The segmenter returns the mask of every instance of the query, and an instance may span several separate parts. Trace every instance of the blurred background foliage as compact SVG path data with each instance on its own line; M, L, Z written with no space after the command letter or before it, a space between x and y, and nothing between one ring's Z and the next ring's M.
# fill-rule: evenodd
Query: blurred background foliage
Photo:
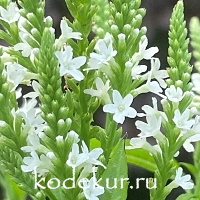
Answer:
M168 67L167 61L168 39L168 35L169 21L173 7L177 2L177 0L142 0L142 7L146 9L148 14L144 17L143 26L147 26L147 36L149 40L149 46L157 46L159 49L159 53L154 56L158 57L161 61L161 67L164 69ZM64 15L69 19L73 20L68 11L64 0L46 0L46 16L50 15L53 19L57 38L60 34L60 21ZM185 16L187 23L188 28L190 18L193 16L197 16L200 17L200 0L184 0L185 10ZM128 191L128 196L127 200L148 200L148 190L146 189L145 182L141 182L140 189L133 189ZM135 186L136 182L136 178L147 177L153 177L153 174L146 171L135 166L129 166L129 171L130 185ZM124 137L129 138L136 136L139 132L135 129L134 122L138 119L127 119L123 125ZM141 112L141 107L145 104L151 104L151 94L144 94L136 98L134 102L134 108L139 112ZM104 126L104 116L102 110L103 109L99 109L95 116L95 124L102 126ZM191 161L191 156L183 150L178 158L179 161ZM166 200L175 200L178 195L183 191L176 188L172 193ZM8 182L5 186L7 189L7 193L17 186L12 182ZM0 200L5 200L6 193L0 188ZM18 200L18 196L10 197L10 200ZM18 195L22 196L24 195L20 190ZM3 41L0 41L0 45L5 45ZM29 88L25 88L25 93L29 91ZM2 176L0 173L0 180L2 180ZM91 34L91 38L95 35Z

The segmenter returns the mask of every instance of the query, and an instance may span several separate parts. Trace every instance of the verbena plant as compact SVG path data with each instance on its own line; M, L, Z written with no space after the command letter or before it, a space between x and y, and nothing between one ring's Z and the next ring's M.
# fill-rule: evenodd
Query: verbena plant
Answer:
M174 188L182 187L186 192L180 195L177 200L200 199L200 164L199 160L200 150L200 137L199 96L200 74L195 72L192 76L194 87L190 81L193 68L190 64L191 55L188 51L189 42L184 15L183 1L178 1L173 10L170 21L169 34L168 62L169 66L166 70L160 70L160 61L155 54L160 50L156 47L148 47L148 40L146 36L147 28L141 26L146 10L141 7L141 0L114 0L110 2L106 0L64 0L73 18L72 23L64 17L60 23L61 35L56 39L52 18L44 15L45 2L40 0L22 0L15 3L8 0L0 0L0 38L6 42L7 46L1 46L0 73L0 167L1 184L4 189L6 198L10 200L25 200L27 195L36 200L86 199L91 200L125 200L127 196L127 190L132 187L129 183L127 171L127 162L139 166L154 173L153 179L148 179L146 184L150 191L148 199L155 200L164 200ZM198 18L193 18L191 22L191 34L196 69L200 72L200 24ZM137 120L135 124L140 132L138 136L129 140L122 137L122 126L126 117L133 118L137 116L146 118L146 122ZM153 92L152 105L142 105L143 113L138 113L135 109L134 99L141 94ZM188 152L193 152L194 164L184 163L175 161L182 146ZM104 128L93 124L93 118L96 111L101 105L106 115ZM33 91L26 94L22 91L21 84L32 87ZM156 95L161 98L162 109L158 110ZM151 70L140 62L147 59ZM193 177L184 174L182 166L188 170ZM96 34L93 40L89 41L89 36L92 31ZM23 104L19 106L18 101L21 97ZM154 138L154 145L150 142L149 138Z

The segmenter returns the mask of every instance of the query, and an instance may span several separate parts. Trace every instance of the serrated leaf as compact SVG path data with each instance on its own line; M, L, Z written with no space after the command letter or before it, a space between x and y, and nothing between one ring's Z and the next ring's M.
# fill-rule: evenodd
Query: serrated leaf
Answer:
M122 179L124 179L128 177L127 172L127 165L126 156L124 150L124 141L120 140L113 150L111 154L111 157L106 169L103 174L101 178L102 178L100 185L104 187L105 191L105 192L101 197L100 195L100 200L125 200L127 196L127 192L128 182L124 180L122 185ZM116 188L110 189L108 188L114 186L116 186ZM115 182L116 179L116 184Z

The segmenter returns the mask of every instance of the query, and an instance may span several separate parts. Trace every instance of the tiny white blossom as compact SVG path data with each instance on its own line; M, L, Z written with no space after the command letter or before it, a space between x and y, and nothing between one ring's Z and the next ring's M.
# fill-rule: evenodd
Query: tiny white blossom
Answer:
M128 149L132 149L143 148L143 146L147 143L146 138L142 138L138 137L139 138L131 138L130 141L131 146L127 146L124 148Z
M105 168L107 168L98 160L97 160L102 153L103 153L103 149L101 148L96 148L89 152L88 148L85 143L86 142L82 141L82 145L81 148L83 153L88 156L88 158L85 162L86 164L95 165L99 165Z
M74 58L73 57L73 49L69 46L68 46L64 48L64 52L58 51L55 53L57 58L58 58L60 66L60 76L62 76L68 74L75 78L78 81L80 81L84 79L84 76L80 70L79 72L79 68L84 65L86 61L86 57L85 56L81 56Z
M178 186L179 186L186 190L188 189L192 189L194 187L194 183L191 182L191 175L188 175L182 176L183 172L183 170L180 166L176 171L176 176L174 181L177 185Z
M98 181L94 178L96 177L92 177L88 182L88 179L85 179L84 183L83 181L83 191L84 195L87 200L98 200L100 199L96 196L98 196L104 193L104 188L102 187L95 187L96 185L95 183Z
M200 141L200 131L199 133L200 127L200 116L197 115L195 118L195 122L191 129L190 128L189 132L192 132L196 134L190 137L184 142L183 146L187 152L194 152L194 149L195 151L193 144L191 143L195 142Z
M29 34L24 32L20 32L19 35L22 41L23 42L18 43L15 45L14 46L14 50L17 51L22 51L22 56L27 57L29 57L32 53L33 55L31 56L35 55L33 54L38 51L38 48L34 48L28 43L26 39L29 37L33 37Z
M194 135L190 137L185 141L183 145L184 149L188 152L194 152L195 149L194 148L193 144L190 143L200 141L200 134L195 134L197 135Z
M16 99L19 99L22 95L22 88L20 87L16 89Z
M152 47L148 49L146 49L148 44L148 40L146 36L144 34L141 39L139 45L139 51L134 54L131 59L131 60L126 63L125 64L126 67L132 67L137 66L139 62L143 59L148 60L150 60L153 56L155 54L159 51L157 47ZM130 64L131 62L132 64L132 65Z
M0 8L0 15L1 15L0 19L1 19L7 22L8 23L12 23L18 21L19 17L20 17L19 10L16 4L17 3L12 2L8 5L7 9L4 9L1 5Z
M73 39L82 40L81 35L83 35L79 32L73 32L72 28L68 26L68 24L66 20L61 20L60 24L61 32L61 37L60 39L64 41L65 43L67 39Z
M39 157L35 151L32 151L31 153L31 157L25 157L23 160L24 165L21 165L21 168L23 172L30 172L34 173L34 169L37 168L36 171L39 175L40 176L42 176L44 173L49 172L49 171L52 167L53 166L49 158L43 154L42 154L39 159Z
M96 52L97 53L92 53L90 54L90 58L88 63L89 67L87 70L98 69L105 65L109 65L109 62L113 60L113 58L117 53L117 51L113 49L112 42L112 38L110 34L108 33L107 32L104 38L105 39L99 39L96 44L94 48Z
M104 105L103 110L104 112L113 113L113 120L119 123L123 124L125 117L133 118L136 117L137 112L136 111L134 108L130 107L132 102L133 102L133 96L130 94L126 95L123 99L119 91L115 90L113 92L113 103L115 104L108 104Z
M173 120L177 127L184 130L189 130L192 126L193 124L194 126L195 120L193 119L189 119L190 117L190 113L191 113L190 109L187 108L183 113L179 113L181 112L177 109L175 110L175 114Z
M142 106L142 110L146 113L145 114L143 113L139 113L136 115L140 117L149 116L154 116L158 119L160 116L167 121L167 117L165 113L161 111L158 110L157 101L158 100L154 97L152 97L152 101L153 107L152 107L148 105L146 105Z
M161 124L162 120L161 119L163 118L159 117L157 120L156 116L153 115L149 116L150 115L146 116L147 123L137 120L135 123L136 126L138 130L142 131L141 132L138 136L142 138L143 137L152 137L150 136L156 137L156 135L160 133Z
M163 90L162 89L157 81L147 81L147 83L143 85L138 88L135 89L135 93L136 95L149 92L156 94L161 97L164 98L165 96L161 94Z
M79 148L78 144L74 143L72 147L72 151L69 154L67 162L66 162L68 166L70 166L74 168L78 167L79 166L85 162L88 158L88 155L87 155L83 153L79 153Z
M16 114L21 115L23 118L25 122L25 125L31 127L38 127L43 126L44 121L41 116L40 114L41 112L40 108L35 107L37 103L37 101L36 99L32 99L30 100L24 99L24 103L22 104L21 108L19 108L16 112Z
M141 73L146 72L147 68L147 66L145 65L137 65L133 67L131 71L132 79L137 79L141 77L142 76Z
M31 146L27 146L21 147L21 150L25 152L30 152L35 151L39 148L40 144L40 142L39 137L35 134L31 134L33 135L28 135L28 138L27 136L28 142L29 142Z
M169 89L168 87L165 91L165 94L170 101L175 102L179 102L183 99L184 95L182 89L179 87L176 88L174 85L171 85Z
M29 98L34 99L38 97L39 95L39 90L41 87L41 86L37 81L33 80L31 84L34 91L32 92L30 92L23 96L23 98Z
M110 102L110 97L109 99L108 91L110 88L109 84L109 80L108 79L104 85L104 83L100 77L97 77L95 81L97 90L91 89L86 89L85 88L84 93L89 94L89 95L98 97L105 101L106 103Z
M13 63L6 63L6 68L5 72L8 78L8 81L13 84L13 86L11 90L11 92L15 90L18 86L18 85L23 83L24 84L29 85L31 79L37 79L37 75L33 73L27 71L24 67L19 64L15 62Z
M159 70L160 68L160 60L157 58L152 58L151 61L151 68L150 72L146 73L148 74L148 79L156 79L162 88L165 88L167 86L164 80L163 79L168 77L168 74L166 70Z
M199 89L200 81L200 74L198 73L193 73L191 76L192 81L193 85L194 85L193 90L194 91L200 94L200 87Z

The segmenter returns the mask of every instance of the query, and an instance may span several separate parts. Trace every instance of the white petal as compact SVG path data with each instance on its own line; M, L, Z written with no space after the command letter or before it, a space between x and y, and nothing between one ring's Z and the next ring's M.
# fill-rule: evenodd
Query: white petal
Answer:
M106 104L108 105L104 105L103 110L105 112L111 113L115 113L116 111L116 106L113 104Z

